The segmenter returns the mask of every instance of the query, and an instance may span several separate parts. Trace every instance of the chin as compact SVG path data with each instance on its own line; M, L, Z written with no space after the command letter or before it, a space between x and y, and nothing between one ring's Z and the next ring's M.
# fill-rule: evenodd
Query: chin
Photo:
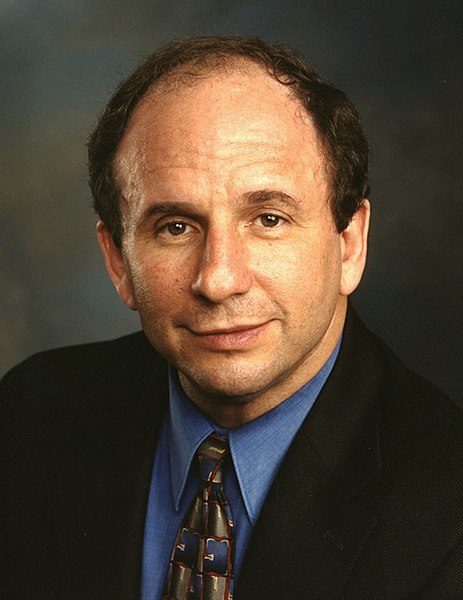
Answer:
M212 397L218 401L229 404L245 404L251 402L267 390L272 384L266 380L269 379L258 372L256 369L252 369L252 373L243 373L243 370L229 365L224 371L226 376L218 376L216 372L204 372L197 369L188 369L184 370L179 366L179 371L182 375L181 380L187 394L197 396L205 396Z

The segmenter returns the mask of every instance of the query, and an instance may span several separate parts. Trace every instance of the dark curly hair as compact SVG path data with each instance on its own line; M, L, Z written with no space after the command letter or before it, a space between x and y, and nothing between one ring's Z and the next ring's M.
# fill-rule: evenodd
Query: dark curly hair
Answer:
M88 142L89 180L96 212L108 228L116 245L121 248L123 232L120 209L120 192L114 174L114 158L131 116L139 103L155 84L162 82L181 82L186 78L205 75L223 68L239 66L243 61L250 61L260 66L279 82L289 87L311 117L320 139L327 162L331 190L329 199L335 224L339 232L344 230L368 193L368 144L362 130L356 108L343 92L337 89L315 72L308 62L294 50L285 46L265 42L259 38L247 36L214 36L175 41L161 48L146 58L134 72L117 87Z

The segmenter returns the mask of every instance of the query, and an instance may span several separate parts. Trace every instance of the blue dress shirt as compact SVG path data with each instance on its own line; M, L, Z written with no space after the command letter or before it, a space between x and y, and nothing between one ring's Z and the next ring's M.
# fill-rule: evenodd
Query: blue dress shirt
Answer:
M228 435L233 468L225 474L224 487L230 505L234 523L235 543L234 576L237 581L248 541L270 487L289 447L301 425L310 410L334 365L340 346L339 341L331 356L316 376L284 402L258 418L235 429L225 430L217 426L195 407L182 391L176 373L171 369L169 375L169 413L162 424L154 463L146 518L143 554L141 600L161 600L168 572L171 552L182 520L199 487L199 480L194 466L190 469L198 446L211 432Z

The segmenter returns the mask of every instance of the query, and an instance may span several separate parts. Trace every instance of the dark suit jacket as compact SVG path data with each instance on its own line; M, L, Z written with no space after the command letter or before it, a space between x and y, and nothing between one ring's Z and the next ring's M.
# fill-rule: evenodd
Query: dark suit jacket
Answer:
M460 411L430 385L403 367L393 353L364 327L350 309L339 358L325 386L292 445L264 505L249 546L235 594L236 600L356 600L463 599L463 429ZM140 333L114 341L57 350L36 355L12 371L1 385L1 434L2 500L4 589L1 598L40 600L126 600L139 598L142 545L147 497L159 426L167 404L167 374L166 365Z

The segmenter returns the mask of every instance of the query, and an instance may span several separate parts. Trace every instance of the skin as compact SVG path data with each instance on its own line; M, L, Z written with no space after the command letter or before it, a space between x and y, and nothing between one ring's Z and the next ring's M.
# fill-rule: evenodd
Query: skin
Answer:
M209 75L191 84L182 82L174 92L153 90L135 110L119 148L115 163L121 188L124 231L122 251L115 246L104 223L98 223L98 237L109 274L123 302L139 313L144 331L155 348L177 367L182 388L194 403L221 427L236 427L255 418L278 405L314 376L330 355L342 331L348 295L358 286L365 264L370 204L365 200L346 230L337 233L328 202L329 184L321 145L308 115L284 87L255 65L243 65L243 69Z

